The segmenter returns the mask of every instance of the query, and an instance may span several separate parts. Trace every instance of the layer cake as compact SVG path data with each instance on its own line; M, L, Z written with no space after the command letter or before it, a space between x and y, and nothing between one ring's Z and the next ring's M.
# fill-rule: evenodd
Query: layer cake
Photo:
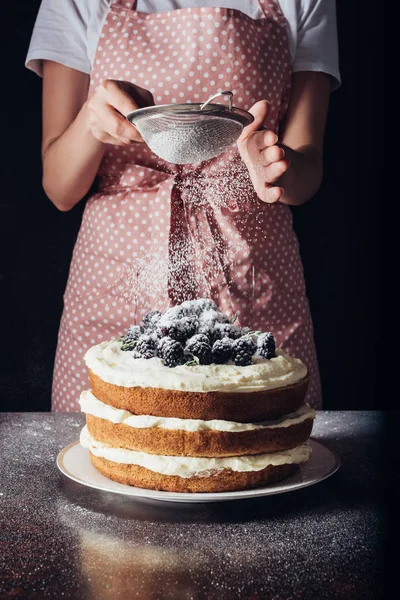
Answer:
M80 400L81 410L86 413L86 424L81 434L81 444L89 450L92 464L104 475L118 482L138 487L176 492L211 492L240 490L277 482L293 474L300 463L308 460L311 450L307 441L311 433L316 412L304 403L309 379L305 364L275 346L273 335L237 326L208 299L184 303L165 312L151 311L139 325L132 326L123 338L92 346L85 356L92 388L82 393Z

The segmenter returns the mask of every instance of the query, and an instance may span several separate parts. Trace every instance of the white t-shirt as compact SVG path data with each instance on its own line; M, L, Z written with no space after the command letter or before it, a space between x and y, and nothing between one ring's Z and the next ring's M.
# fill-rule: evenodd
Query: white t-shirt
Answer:
M42 72L42 61L48 59L89 74L92 68L96 49L104 20L112 0L42 0L33 31L25 65L40 76ZM319 71L332 75L332 88L336 89L340 84L340 76L338 64L338 53L335 0L279 0L282 11L287 21L292 64L292 72L301 71ZM252 18L261 18L262 12L258 0L138 0L136 10L145 13L163 12L169 10L200 6L215 6L238 9Z

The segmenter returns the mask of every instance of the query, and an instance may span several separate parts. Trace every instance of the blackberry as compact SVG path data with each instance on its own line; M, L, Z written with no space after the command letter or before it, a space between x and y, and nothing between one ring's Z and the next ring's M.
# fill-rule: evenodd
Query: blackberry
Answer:
M186 348L189 344L191 345L194 343L198 342L206 344L209 344L209 338L207 335L198 333L194 335L188 340Z
M197 334L201 334L207 337L209 341L209 342L211 346L214 340L214 329L208 325L202 324L204 325L200 325L198 329Z
M252 364L252 357L258 347L251 337L242 337L233 341L232 348L234 356L234 364L238 366L246 366Z
M138 339L143 332L143 330L140 326L136 325L132 325L128 330L127 334L122 338L122 342L121 349L123 351L132 351L135 347Z
M185 351L192 354L199 359L200 364L206 365L211 364L212 360L212 354L211 345L208 337L203 334L196 334L189 339L186 344Z
M139 325L133 325L131 326L130 326L127 333L125 337L129 337L136 340L143 332L143 328Z
M142 320L141 324L143 329L147 331L151 331L154 330L158 322L162 315L161 311L155 310L151 310L153 311L148 312Z
M174 341L171 337L167 336L163 336L158 341L156 345L156 356L157 356L163 359L164 357L164 346L169 344Z
M167 336L172 338L183 343L197 332L198 324L197 318L191 317L183 317L175 321L164 322L160 322L157 327L157 332L160 337L164 337Z
M242 334L242 330L237 326L231 323L216 323L214 329L213 336L214 340L220 340L226 337L233 339L239 338Z
M177 323L169 323L165 325L158 324L156 331L157 335L161 338L168 337L179 341L180 333L179 326L178 328Z
M262 333L258 338L257 342L258 352L260 356L266 359L270 359L275 357L276 346L275 339L271 332L266 333Z
M147 334L142 334L139 338L136 344L135 349L135 353L139 354L143 358L149 359L155 356L156 346L155 338Z
M209 299L198 299L196 300L187 301L183 302L181 306L186 309L192 314L199 315L205 311L210 310L217 310L217 306L213 300Z
M184 357L184 350L182 345L179 341L169 338L164 341L163 347L163 356L164 364L169 367L172 368L182 364Z
M162 318L163 321L168 322L172 321L176 321L182 318L190 315L190 312L185 308L181 305L177 305L170 308L166 310Z
M221 339L215 341L212 347L212 354L213 362L217 364L222 364L226 363L233 358L233 345L234 341L228 337L224 337Z
M216 323L229 323L229 318L223 313L217 310L209 309L202 313L199 317L200 321L200 325L206 325L211 328L215 328Z
M183 317L180 322L183 336L184 336L184 341L185 341L190 338L196 334L199 326L199 322L197 318L195 317Z

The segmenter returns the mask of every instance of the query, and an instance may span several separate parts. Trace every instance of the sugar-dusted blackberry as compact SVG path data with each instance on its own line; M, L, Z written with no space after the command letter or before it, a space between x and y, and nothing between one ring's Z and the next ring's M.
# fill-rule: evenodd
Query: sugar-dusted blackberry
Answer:
M171 337L167 336L164 336L159 339L158 340L156 344L156 350L155 355L162 359L164 358L164 346L169 344L173 341L174 341Z
M162 317L161 321L164 322L176 321L191 314L189 310L181 305L176 305L166 310Z
M239 338L242 334L241 328L231 323L215 323L214 330L213 334L214 340L219 340L225 337L232 338L230 339L235 339Z
M228 337L224 337L215 341L212 347L212 358L214 363L219 364L224 364L233 358L233 346L234 340Z
M205 325L211 328L215 327L216 323L229 323L229 317L223 313L217 310L211 309L207 309L199 315L200 326Z
M135 347L138 339L143 332L141 326L136 325L132 325L128 330L127 334L122 338L122 342L121 349L123 351L132 351Z
M214 341L214 329L207 324L199 325L199 327L197 333L197 334L201 334L206 336L208 339L211 346Z
M142 320L141 324L143 329L146 331L150 331L154 330L156 326L162 315L161 311L155 310L151 310L153 311L148 312Z
M207 335L201 334L196 334L190 338L187 342L185 347L185 351L192 354L199 359L200 364L206 365L211 364L212 360L212 353L211 344Z
M246 366L252 364L252 355L256 352L257 346L255 341L249 336L239 338L233 341L232 347L234 358L234 364L238 366Z
M276 345L275 339L272 333L268 332L269 333L263 333L258 336L257 344L258 354L262 357L266 359L270 359L275 357Z
M199 315L205 311L210 310L218 310L217 306L213 300L209 299L197 299L183 302L181 306L186 309L192 314L196 314Z
M174 321L164 322L159 322L157 328L157 332L160 337L164 337L167 336L179 341L183 344L198 331L198 319L194 316L189 317L183 317Z
M155 356L156 346L156 341L153 336L144 333L138 338L135 348L135 352L143 358L149 359Z
M193 336L187 341L186 348L190 348L193 344L199 343L210 344L209 338L207 335L203 334L196 334Z
M131 339L138 339L143 332L143 328L139 325L131 325L129 328L127 333L125 337L129 337Z
M197 333L199 322L196 316L192 316L188 317L184 317L179 320L177 324L178 336L179 341L182 343L186 342L186 341Z
M163 350L164 344L168 338L166 336L164 337L158 338L158 342L156 344L155 356L156 356L162 359L163 357Z
M167 338L169 339L164 342L162 351L163 353L163 360L165 365L171 368L175 367L183 363L184 357L184 348L180 342L171 338Z

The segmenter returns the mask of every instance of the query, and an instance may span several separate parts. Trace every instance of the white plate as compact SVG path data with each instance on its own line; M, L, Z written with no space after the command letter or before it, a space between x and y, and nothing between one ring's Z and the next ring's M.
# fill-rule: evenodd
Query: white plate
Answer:
M82 447L78 441L74 442L61 450L57 458L57 465L61 472L69 478L86 486L104 491L127 495L132 497L166 501L191 503L196 502L215 502L231 500L254 498L293 491L315 484L327 478L337 471L341 462L338 456L320 442L310 438L312 452L311 457L307 462L300 465L296 473L282 482L267 486L246 490L229 492L207 493L179 493L151 490L124 485L107 478L98 472L91 463L88 450Z

